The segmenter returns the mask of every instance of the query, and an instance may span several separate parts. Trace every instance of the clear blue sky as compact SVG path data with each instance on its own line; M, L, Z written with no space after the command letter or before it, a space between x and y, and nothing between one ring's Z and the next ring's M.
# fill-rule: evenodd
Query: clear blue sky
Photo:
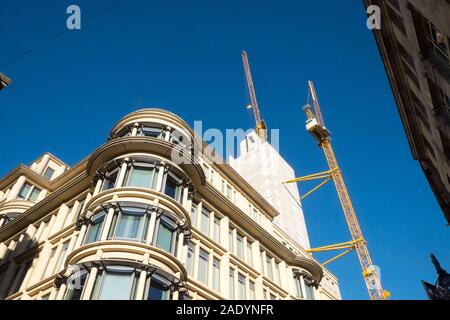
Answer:
M250 128L253 124L251 114L244 108L247 103L240 52L243 48L248 50L260 106L269 127L281 129L281 153L301 176L326 169L324 157L304 128L304 115L301 109L306 99L306 83L309 78L315 81L327 125L334 133L334 148L340 163L374 262L381 267L384 287L392 292L393 299L425 299L420 279L434 281L436 276L428 254L435 252L445 268L450 269L449 230L418 163L413 160L372 33L365 26L365 12L361 0L321 1L160 1L126 0L81 26L83 30L68 32L1 69L15 83L0 93L0 115L3 137L0 141L0 176L4 175L20 163L28 164L47 150L73 166L105 141L113 124L125 114L143 107L164 107L178 114L192 125L195 120L203 120L205 128ZM85 18L109 5L113 0L47 1L43 4L33 1L0 1L0 20L3 26L0 65L65 29L66 9L69 4L79 4ZM316 246L349 240L349 234L332 184L303 203L312 245ZM356 256L352 254L328 267L339 277L343 297L347 299L366 299L367 295Z

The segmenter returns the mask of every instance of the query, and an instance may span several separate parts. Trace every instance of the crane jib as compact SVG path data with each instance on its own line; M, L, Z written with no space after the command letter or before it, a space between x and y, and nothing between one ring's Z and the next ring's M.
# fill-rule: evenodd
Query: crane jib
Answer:
M386 300L390 294L382 289L380 278L375 266L373 264L355 212L340 169L331 144L330 133L324 124L316 91L313 83L309 80L309 94L312 96L315 112L313 113L309 104L305 106L304 110L307 116L306 129L318 143L325 155L329 169L329 175L333 180L348 227L352 238L351 245L356 252L362 269L363 276L369 295L372 300ZM314 252L329 251L329 247L342 248L340 245L330 245L332 246L323 247L309 250L309 252ZM292 181L303 181L302 177ZM310 177L323 177L319 175L311 175ZM343 254L331 260L332 262Z

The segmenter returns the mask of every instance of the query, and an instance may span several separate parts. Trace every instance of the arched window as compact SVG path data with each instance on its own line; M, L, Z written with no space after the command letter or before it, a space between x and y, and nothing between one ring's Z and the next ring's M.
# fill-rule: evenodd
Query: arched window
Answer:
M122 168L123 159L116 159L111 161L98 170L96 178L102 180L101 192L114 188L131 187L148 189L163 193L172 198L178 202L182 202L185 187L192 191L193 186L188 177L179 169L175 166L170 164L166 164L160 160L149 157L141 156L126 160L128 164L126 167L125 172L121 172ZM123 181L118 178L124 174Z

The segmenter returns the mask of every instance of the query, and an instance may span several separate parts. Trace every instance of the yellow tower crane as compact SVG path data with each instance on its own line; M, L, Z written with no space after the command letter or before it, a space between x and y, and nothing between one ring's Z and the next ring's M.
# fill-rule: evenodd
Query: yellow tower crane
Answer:
M320 252L324 252L338 250L346 250L324 263L325 265L345 255L354 250L356 251L363 271L363 277L369 293L371 300L386 300L390 296L389 292L383 290L379 276L376 269L372 263L367 246L360 227L339 166L332 148L330 131L325 127L321 112L319 103L313 83L309 80L309 93L312 98L314 106L314 113L311 109L311 105L307 104L304 109L307 116L306 128L323 150L330 170L323 172L299 178L285 182L285 184L324 179L319 185L304 195L302 199L308 196L331 180L334 182L347 223L351 234L352 240L348 242L307 250L311 253Z
M253 112L256 124L256 132L263 142L265 142L268 140L267 133L267 127L265 121L261 119L261 117L254 86L252 76L248 59L247 52L244 50L242 53L243 64L249 92L251 103L247 108L253 110Z

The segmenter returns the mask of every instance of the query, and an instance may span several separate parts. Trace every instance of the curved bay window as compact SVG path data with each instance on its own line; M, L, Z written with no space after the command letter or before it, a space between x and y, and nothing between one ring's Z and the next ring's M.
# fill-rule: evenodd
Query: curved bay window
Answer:
M164 124L152 122L147 122L143 123L130 124L125 126L118 130L110 139L133 136L150 137L159 139L169 141L175 144L183 147L187 147L192 144L189 139L181 131L171 128Z
M137 157L127 160L121 159L112 161L103 166L98 172L96 177L102 180L101 191L105 191L110 189L124 187L131 187L148 189L161 192L179 202L183 200L183 193L187 187L189 191L193 190L192 184L186 175L174 166L168 164L164 164L159 160L153 159L150 157ZM122 170L122 162L128 163ZM125 173L120 171L125 169ZM122 175L124 177L119 179Z
M67 278L66 282L67 290L65 296L65 300L78 300L82 299L99 300L172 300L174 297L174 292L178 291L182 296L186 291L183 283L172 275L151 265L145 265L128 261L118 261L111 260L91 262L81 266L82 272L77 272ZM92 288L86 289L87 279L91 273L92 267L97 269ZM139 288L138 284L142 276L145 281L145 287ZM179 294L178 298L183 298Z
M136 287L138 279L138 275L135 268L124 266L116 266L112 265L110 266L106 266L97 273L91 297L92 300L131 300L135 298Z
M155 206L141 203L125 202L119 202L105 206L88 219L84 218L88 226L84 242L86 244L102 240L103 229L108 227L106 240L121 240L134 241L146 243L156 246L171 254L176 255L178 239L178 235L187 231L187 226L172 213ZM112 214L111 225L105 226L107 214ZM154 224L150 223L154 215ZM150 230L151 225L155 226Z
M145 241L145 231L148 224L150 213L147 209L147 207L128 205L125 204L124 206L118 205L117 209L115 210L112 223L108 235L108 239L117 239L137 241Z

